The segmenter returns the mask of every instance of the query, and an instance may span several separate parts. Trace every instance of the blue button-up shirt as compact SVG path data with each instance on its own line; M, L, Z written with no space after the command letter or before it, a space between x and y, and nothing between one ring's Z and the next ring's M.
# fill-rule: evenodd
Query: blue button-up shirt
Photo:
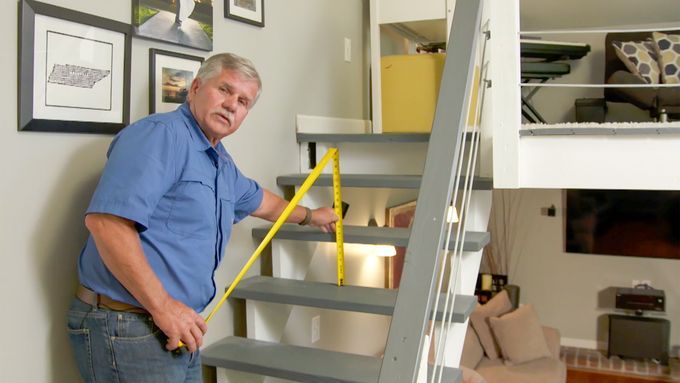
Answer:
M136 222L144 253L150 265L170 295L197 311L202 311L215 295L214 273L223 256L232 226L258 208L264 193L257 183L241 173L221 143L213 148L199 127L188 107L186 103L173 112L149 116L125 128L115 137L108 151L108 160L87 212L112 214ZM79 277L82 284L113 299L140 306L134 297L120 284L103 263L91 235L81 253L78 265Z

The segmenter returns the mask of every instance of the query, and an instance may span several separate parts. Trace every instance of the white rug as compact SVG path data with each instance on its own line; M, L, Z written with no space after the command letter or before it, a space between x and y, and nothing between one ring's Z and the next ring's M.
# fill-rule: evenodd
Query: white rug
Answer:
M587 128L603 128L607 129L632 128L648 128L652 129L667 128L676 128L680 127L680 121L676 121L672 122L667 122L663 123L659 122L607 122L603 123L587 122L574 122L551 124L532 123L530 124L522 124L522 129L530 130L535 129L564 129Z

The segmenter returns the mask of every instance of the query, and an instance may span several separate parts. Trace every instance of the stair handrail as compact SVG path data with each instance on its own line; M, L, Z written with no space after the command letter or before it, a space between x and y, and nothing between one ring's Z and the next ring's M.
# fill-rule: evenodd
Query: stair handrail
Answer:
M457 0L440 88L415 215L407 248L400 286L388 335L387 343L379 377L379 383L415 382L418 377L419 366L424 353L423 346L434 298L439 292L437 288L437 266L440 260L447 214L450 204L454 182L458 175L456 170L467 124L468 102L471 96L481 12L481 0Z
M475 66L475 83L479 94L472 94L473 101L470 107L471 118L469 119L472 129L470 143L471 147L465 150L467 140L463 142L463 152L467 152L467 162L462 155L458 162L458 169L459 175L464 162L466 164L462 197L458 203L458 196L459 184L461 177L456 178L452 200L452 206L460 206L458 221L450 220L440 268L437 292L443 288L443 277L448 274L446 294L439 294L435 296L435 313L440 300L445 297L441 330L435 342L435 325L431 326L429 337L436 345L434 356L434 371L431 375L430 383L441 383L444 371L444 357L449 332L453 323L456 287L458 284L463 255L463 245L465 241L467 231L468 215L471 204L471 199L481 137L481 126L487 86L487 76L488 66L485 60L490 32L487 25L483 26L484 42L481 48L481 57L479 61L479 66ZM448 251L454 225L455 227L454 250ZM435 323L434 315L431 320Z

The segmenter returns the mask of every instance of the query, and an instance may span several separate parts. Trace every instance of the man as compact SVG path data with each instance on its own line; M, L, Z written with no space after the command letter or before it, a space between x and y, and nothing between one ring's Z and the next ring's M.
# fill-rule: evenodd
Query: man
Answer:
M78 263L80 286L69 311L69 334L81 375L88 382L201 382L199 350L207 326L199 314L215 296L214 273L222 257L234 223L250 215L273 221L279 217L288 202L266 190L240 172L220 141L237 130L258 98L261 88L260 77L250 61L232 54L218 54L205 61L190 88L187 101L174 112L149 116L127 127L119 133L110 146L107 163L85 217L85 223L91 234L81 253ZM313 210L298 205L287 222L315 225L324 231L332 231L337 218L332 209L326 207ZM186 344L186 348L177 348L180 340Z

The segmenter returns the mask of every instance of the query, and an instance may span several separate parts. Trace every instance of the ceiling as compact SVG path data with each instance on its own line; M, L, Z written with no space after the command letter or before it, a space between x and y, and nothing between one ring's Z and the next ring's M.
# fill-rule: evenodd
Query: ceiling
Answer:
M522 31L582 28L607 28L621 26L642 27L647 25L656 27L661 25L680 28L680 0L541 0L520 0L521 13L520 22Z

